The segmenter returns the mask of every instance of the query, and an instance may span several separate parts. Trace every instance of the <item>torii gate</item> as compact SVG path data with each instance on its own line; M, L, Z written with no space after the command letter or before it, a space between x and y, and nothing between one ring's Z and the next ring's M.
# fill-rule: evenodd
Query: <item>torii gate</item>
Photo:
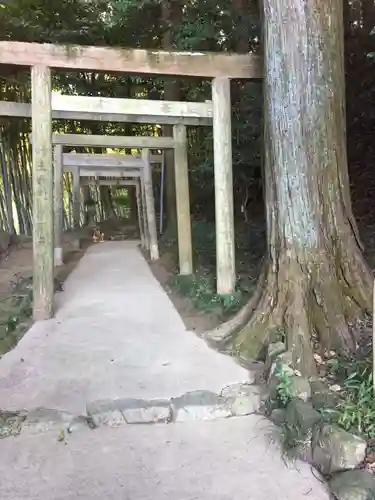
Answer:
M0 46L0 64L31 66L32 94L31 112L32 116L32 128L35 139L33 143L33 203L34 277L33 281L34 293L34 320L50 318L53 314L53 215L52 127L51 68L63 68L69 70L80 70L163 75L198 76L212 79L212 114L214 138L214 165L216 234L217 292L222 295L233 293L236 281L233 208L230 79L262 78L261 57L250 54L204 53L153 51L85 46L71 46L67 48L62 46L47 44L1 41Z

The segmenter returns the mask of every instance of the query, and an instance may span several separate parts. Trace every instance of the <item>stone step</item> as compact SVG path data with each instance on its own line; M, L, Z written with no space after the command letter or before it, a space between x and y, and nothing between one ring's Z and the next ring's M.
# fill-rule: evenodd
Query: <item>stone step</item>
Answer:
M225 387L219 395L209 391L198 390L186 393L181 396L163 400L157 399L151 400L127 398L112 400L100 400L86 404L86 415L80 415L76 416L60 410L40 408L28 411L0 411L0 437L14 436L20 434L24 428L37 433L55 428L60 431L62 441L66 433L72 433L83 427L97 428L104 425L114 427L124 424L166 424L184 422L192 420L211 420L221 418L239 417L260 413L264 397L263 389L256 385L245 383L239 383Z

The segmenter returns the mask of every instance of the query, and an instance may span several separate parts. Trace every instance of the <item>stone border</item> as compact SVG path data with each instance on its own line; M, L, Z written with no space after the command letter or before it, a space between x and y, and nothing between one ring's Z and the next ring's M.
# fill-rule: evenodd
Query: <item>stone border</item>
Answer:
M151 400L126 398L113 400L97 400L86 405L86 415L73 415L67 412L54 409L37 408L29 411L0 411L0 438L19 435L25 429L37 433L44 432L54 428L59 428L61 435L61 440L65 440L65 433L69 434L85 427L93 429L103 426L115 427L125 424L162 424L177 423L195 420L212 420L221 418L240 417L260 413L264 398L260 387L249 383L239 383L225 387L220 394L202 390L188 392L179 397L167 399L157 399Z
M267 415L274 424L282 429L282 433L290 455L308 463L318 470L326 481L331 492L336 500L354 500L375 498L375 477L361 468L366 455L367 441L361 437L346 431L337 425L324 419L324 411L334 409L339 402L340 396L332 391L320 380L309 380L293 369L292 355L281 341L269 345L266 366L268 374L268 386L269 396L266 403L267 409ZM281 398L285 390L288 398ZM280 408L280 398L282 404Z

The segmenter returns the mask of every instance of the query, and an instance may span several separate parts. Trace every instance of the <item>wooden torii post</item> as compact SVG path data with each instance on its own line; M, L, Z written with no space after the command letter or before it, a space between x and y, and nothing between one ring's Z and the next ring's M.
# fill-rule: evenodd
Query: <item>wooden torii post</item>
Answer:
M144 157L140 158L132 155L98 154L97 155L69 153L62 156L62 162L64 171L74 171L77 178L79 187L83 182L79 179L86 178L84 182L86 185L92 182L98 182L88 180L92 177L117 177L117 179L109 180L108 179L99 181L100 185L111 185L118 184L135 186L142 246L150 250L151 260L157 260L159 257L156 224L155 204L153 192L151 170L151 157L148 149L144 149ZM125 180L122 178L130 178L134 180ZM120 141L124 141L124 136ZM135 140L138 138L130 138Z
M127 179L109 179L93 180L87 177L81 177L80 182L81 186L97 185L101 186L122 187L133 186L136 191L136 197L138 217L138 222L140 231L141 247L144 249L149 249L148 238L146 241L147 224L145 219L144 210L144 203L142 200L141 188L141 183L140 179L133 179L129 180Z
M74 219L77 221L80 209L79 195L80 191L80 177L97 176L140 177L140 184L137 196L141 201L145 214L143 218L144 228L144 243L150 251L151 260L157 260L159 256L157 237L155 206L150 165L161 161L160 155L150 155L150 148L158 148L169 147L175 150L175 163L179 174L176 178L176 191L180 193L177 211L179 234L180 274L191 274L193 270L192 263L190 208L189 198L186 129L185 125L180 124L173 127L177 132L175 138L153 137L133 137L99 136L67 134L57 134L53 136L54 151L55 193L56 202L54 211L55 235L55 265L60 265L62 261L62 248L61 244L62 220L61 214L62 210L61 195L62 173L67 170L73 174L73 185L75 193L73 202L75 215ZM142 157L112 154L108 155L72 153L62 153L62 145L130 147L132 145L138 148L142 147Z
M63 152L62 145L59 144L54 146L54 164L53 168L54 174L54 265L58 266L63 264L62 228L63 228L63 173ZM73 208L73 225L74 229L80 228L81 210L80 171L78 166L74 166L71 168L72 180Z
M157 248L157 236L155 207L154 200L150 198L153 190L148 189L152 180L150 164L161 161L159 155L150 155L150 148L158 149L169 148L174 149L176 174L175 178L177 199L178 244L179 254L180 274L191 275L193 271L189 188L188 173L186 127L182 124L176 124L173 128L175 137L120 137L84 136L64 134L54 136L53 141L66 144L79 146L96 145L106 146L118 144L142 148L142 158L124 155L110 155L64 154L63 166L71 168L79 168L83 176L91 175L110 176L115 174L124 177L130 177L128 168L140 168L142 193L144 199L147 215L147 230L144 230L150 245L151 260L156 260L160 257Z
M231 112L230 79L221 77L213 79L212 86L213 119L214 157L215 212L216 234L217 289L218 294L224 295L233 293L236 285L235 254L234 227L233 192L232 155Z
M33 314L34 320L44 320L53 316L54 283L53 230L53 194L52 139L51 100L51 73L48 66L40 65L34 65L31 71L32 93L32 129L36 138L32 145L33 174L32 179L33 183Z
M63 187L62 183L63 179L63 150L62 145L54 145L54 158L53 156L54 163L53 167L54 185L54 265L59 266L63 264L63 237L62 239L63 231Z

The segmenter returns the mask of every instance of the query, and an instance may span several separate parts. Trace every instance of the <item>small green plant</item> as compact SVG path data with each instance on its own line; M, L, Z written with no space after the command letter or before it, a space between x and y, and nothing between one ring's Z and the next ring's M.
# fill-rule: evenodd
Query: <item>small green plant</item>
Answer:
M303 441L299 439L296 434L296 430L291 427L287 422L284 422L280 428L281 441L284 457L288 458L289 460L293 460L297 458L294 450L295 450L297 446L303 443Z
M171 283L171 287L177 291L180 294L190 298L196 308L204 312L209 312L220 306L220 297L216 295L214 287L214 281L210 275L202 273L191 276L175 276Z
M225 315L231 314L237 311L243 303L243 295L240 290L236 293L223 296L219 296L216 292L215 281L214 277L210 274L202 269L192 276L182 276L180 275L174 276L169 284L171 288L181 295L188 297L197 309L203 312L208 313L219 309Z
M375 438L375 399L373 391L373 378L371 361L368 359L356 360L337 357L332 359L327 362L330 374L333 375L341 388L340 395L341 400L335 408L328 408L324 410L323 417L337 424L344 429L371 439Z
M373 376L370 368L366 368L363 372L354 372L349 375L344 382L344 399L337 408L338 416L337 423L346 430L355 432L362 435L365 435L371 438L375 438L375 400L373 392Z
M332 358L327 360L326 365L328 369L331 374L338 374L341 367L339 358Z
M32 277L17 277L16 281L12 284L12 293L3 300L0 305L1 312L0 317L0 352L4 353L16 345L23 332L28 320L32 314Z
M223 296L220 297L220 301L224 312L229 313L233 313L237 311L241 305L243 301L242 299L242 295L243 295L241 290L239 290L236 293Z
M128 207L129 205L129 199L128 197L123 195L118 195L120 196L116 196L112 197L112 201L119 206L124 207Z
M196 269L194 276L175 276L170 280L169 285L171 289L181 295L189 298L196 309L205 313L214 313L224 320L239 310L246 302L254 289L256 280L256 276L250 278L247 266L246 273L239 273L236 278L236 288L235 292L227 295L218 295L216 291L216 243L215 224L204 219L201 219L192 221L192 233L194 257L194 262ZM163 248L172 248L176 243L176 234L171 229L167 229L162 238Z
M10 315L7 319L5 323L5 330L7 334L9 334L13 333L16 329L19 322L19 316L14 315Z
M299 457L301 452L304 448L308 446L309 442L309 438L305 437L299 436L297 430L291 426L287 422L283 422L278 428L273 428L269 435L271 443L279 445L281 449L283 461L287 464L293 464Z
M292 393L291 389L292 383L289 372L282 368L278 369L277 367L275 375L279 380L277 385L276 392L276 396L277 400L282 407L286 407L292 398Z

